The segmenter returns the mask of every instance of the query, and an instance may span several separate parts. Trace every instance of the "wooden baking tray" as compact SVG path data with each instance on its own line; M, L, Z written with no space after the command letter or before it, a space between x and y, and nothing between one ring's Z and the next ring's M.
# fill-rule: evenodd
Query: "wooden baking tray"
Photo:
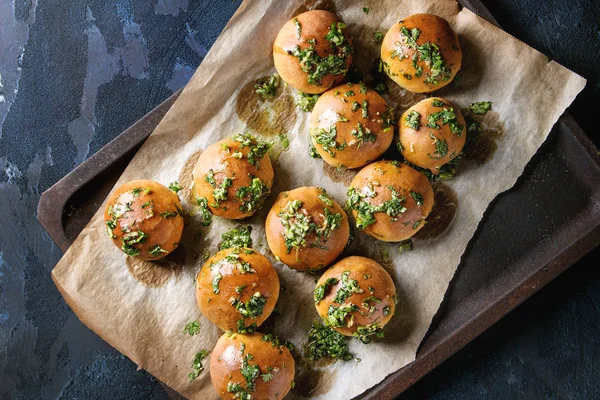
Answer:
M514 187L496 198L486 212L475 235L469 244L443 302L418 352L416 360L390 376L361 397L372 399L392 399L468 343L590 251L600 243L600 157L598 151L569 114L564 114L554 127L547 140L530 162ZM178 96L178 91L41 195L37 217L58 246L65 251L93 216L137 150L169 109ZM476 0L463 0L462 4L491 22L497 23L485 7Z

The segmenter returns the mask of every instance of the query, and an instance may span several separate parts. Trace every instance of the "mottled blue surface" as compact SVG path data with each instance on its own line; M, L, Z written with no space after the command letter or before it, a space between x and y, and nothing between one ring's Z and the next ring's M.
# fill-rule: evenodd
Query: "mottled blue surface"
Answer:
M240 1L152 0L0 0L0 201L5 219L0 231L0 399L66 398L163 399L168 397L158 382L93 334L71 313L50 279L50 271L62 255L34 217L40 193L185 84L235 10ZM401 398L468 399L562 398L585 399L600 398L600 276L597 251L578 264L404 394ZM580 125L597 141L597 124L594 111L600 102L600 4L596 1L486 0L488 6L506 30L587 78L590 83L571 109Z

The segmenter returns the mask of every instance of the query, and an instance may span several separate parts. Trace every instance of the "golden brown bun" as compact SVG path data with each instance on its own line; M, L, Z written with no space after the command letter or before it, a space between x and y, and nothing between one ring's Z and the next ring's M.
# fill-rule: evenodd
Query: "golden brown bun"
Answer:
M276 271L266 257L251 249L244 248L240 249L233 248L220 251L207 260L197 277L196 294L198 306L205 317L223 330L237 331L239 327L260 326L269 316L277 303L279 292L279 279ZM244 305L257 294L263 304L262 312L256 316L245 316L236 308L237 302L242 302L242 312L247 309ZM247 263L245 269L243 263ZM231 300L235 298L235 304Z
M451 82L461 66L462 54L458 37L445 19L431 14L416 14L406 18L390 28L385 36L381 46L381 58L384 64L384 69L390 78L403 88L411 92L420 93L430 92L442 88ZM405 35L401 34L401 28L406 28L412 39L412 29L417 29L421 32L416 40L417 46L436 45L445 63L445 68L438 72L433 76L430 62L421 55L417 55L419 51L408 43ZM422 74L418 76L418 70L413 64L413 58L417 54L416 66L422 68Z
M337 202L330 197L324 190L318 187L301 187L296 189L280 193L268 214L265 227L266 235L269 246L274 255L291 268L301 271L310 270L318 270L332 263L343 250L349 240L349 227L347 215ZM333 216L338 218L338 224L337 228L319 234L315 229L309 230L302 245L286 247L284 222L293 226L298 220L293 217L285 221L284 216L300 214L308 217L311 223L316 224L316 230L322 230L326 225L326 211L330 216L331 221ZM293 204L301 204L296 213L288 212ZM298 200L301 203L293 203ZM283 214L283 218L278 214Z
M317 283L317 290L324 285L324 299L315 298L317 311L326 324L342 334L348 336L359 336L363 333L359 327L365 327L375 323L371 328L378 331L386 325L392 317L395 311L396 291L394 283L388 272L374 260L368 258L356 256L351 256L341 260L328 269L321 277ZM349 296L345 299L335 299L339 289L343 289L339 294L343 293L345 285L342 279L345 272L349 272L346 279L357 281L358 288L347 292ZM348 312L345 317L342 313L340 318L334 319L329 315L331 306L333 310L351 306L357 306L357 310ZM335 279L334 283L330 285L326 283L328 279Z
M318 100L312 112L310 122L310 131L313 144L325 162L334 167L359 168L381 156L388 148L392 141L394 129L393 110L379 94L363 85L348 83L334 88L323 94ZM320 133L331 133L332 127L335 127L335 149L318 143L316 136ZM367 114L365 118L362 106L366 100ZM359 139L356 135L362 135L364 139Z
M115 190L109 197L104 215L107 231L114 244L127 254L142 260L156 260L162 258L177 248L183 231L184 221L180 214L181 206L178 196L162 184L149 180L136 180L125 183Z
M393 161L378 161L370 164L363 168L354 178L351 183L351 187L355 189L355 193L372 194L361 199L374 206L379 206L392 198L391 186L404 200L400 203L407 209L393 217L383 212L376 212L372 214L376 221L364 228L364 232L380 240L388 242L397 242L410 238L424 226L424 219L430 214L434 200L434 194L430 183L425 175L406 165ZM357 210L352 206L352 211L358 227L361 228ZM417 203L418 198L421 203L420 207Z
M297 45L300 50L309 49L312 45L306 40L313 39L317 42L313 45L318 56L325 58L332 54L336 54L331 44L325 37L328 33L332 24L340 22L336 15L322 10L313 10L301 14L285 23L276 37L273 47L273 53L275 66L282 79L296 89L302 92L314 94L323 92L342 81L346 72L352 61L351 39L348 39L350 48L346 58L346 69L342 74L336 75L328 74L323 76L321 82L309 83L309 74L303 71L298 58L292 54ZM297 28L296 19L301 27L300 40L297 36ZM348 38L346 30L343 28L344 37Z
M398 122L398 130L401 153L407 161L417 166L428 169L434 174L439 174L439 168L459 155L465 145L466 137L466 122L460 110L448 100L437 97L432 97L423 100L409 108L400 118ZM434 129L428 126L428 118L433 114L444 110L455 113L455 120L444 124L441 119L437 119L435 123L440 129ZM420 114L418 130L414 130L406 119L413 112Z
M247 157L251 148L231 138L227 138L215 143L207 148L200 156L193 172L194 182L194 192L197 197L207 199L210 211L215 215L230 219L242 219L250 216L259 209L270 192L273 183L274 173L269 156L265 153L259 162L253 161L257 165L252 165ZM249 194L242 198L236 196L241 187L251 187L253 177L260 179L263 185L262 194L254 198L254 204L250 205L251 196ZM215 201L214 191L224 185L227 178L232 178L231 186L226 189L226 200ZM215 187L209 182L211 171L214 175Z
M295 373L295 362L288 348L279 344L269 336L258 333L247 335L233 334L229 332L222 335L211 354L210 363L210 373L213 386L222 399L235 399L235 392L250 394L254 400L272 400L284 398L291 388ZM250 378L253 387L249 388L247 379L242 373L242 368ZM251 371L255 371L255 366L259 368L253 380Z

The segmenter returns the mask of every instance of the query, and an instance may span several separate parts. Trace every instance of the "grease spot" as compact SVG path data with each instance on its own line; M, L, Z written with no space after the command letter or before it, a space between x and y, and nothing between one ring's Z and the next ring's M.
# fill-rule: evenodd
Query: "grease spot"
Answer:
M464 149L465 159L470 160L479 165L483 164L489 160L498 148L497 141L504 136L504 122L501 121L498 113L492 110L483 116L475 115L469 112L464 113L468 124L471 120L477 122L481 125L482 129L481 133L476 137L472 138L468 138Z
M193 182L193 171L198 160L203 150L198 150L189 157L184 164L180 172L178 177L178 181L183 189L179 192L179 196L191 204L196 204L196 200L192 190ZM187 221L184 222L187 224Z
M396 111L396 115L399 116L407 109L411 106L428 97L426 94L420 93L412 93L402 88L396 83L386 76L385 80L389 90L387 95L389 99L398 105L398 110Z
M444 183L437 182L434 187L434 205L432 210L427 219L427 224L414 236L420 239L430 239L441 235L450 225L454 219L458 205L458 198L454 190Z
M296 367L295 386L292 392L303 397L312 397L327 393L331 388L338 374L335 370L332 371L314 367L310 362L305 359L296 360ZM330 360L321 360L313 364L322 367L337 361Z
M295 102L291 90L288 85L282 82L273 99L263 100L254 90L254 85L258 79L247 82L238 94L236 101L236 112L241 121L246 123L248 128L262 135L269 136L276 136L280 134L289 132L293 126L296 120Z
M179 278L182 274L182 267L169 259L171 254L163 259L155 261L149 261L141 260L131 257L127 257L126 262L130 274L139 282L150 288L157 288L162 286L174 277Z
M342 183L346 186L349 186L352 180L356 174L359 169L355 170L345 169L339 169L335 168L324 162L322 167L324 174L328 177L333 181L337 183Z

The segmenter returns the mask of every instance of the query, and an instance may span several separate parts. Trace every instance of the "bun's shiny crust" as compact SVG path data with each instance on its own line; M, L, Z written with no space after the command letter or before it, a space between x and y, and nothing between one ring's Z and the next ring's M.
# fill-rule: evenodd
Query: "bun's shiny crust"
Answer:
M156 260L165 256L177 248L183 231L184 221L181 215L181 205L177 195L162 184L149 180L136 180L125 183L115 190L108 199L104 215L107 231L114 244L127 254L142 260Z
M446 20L435 15L427 14L415 14L404 19L390 28L384 37L381 47L381 58L387 75L399 85L410 92L425 93L440 89L450 83L460 68L462 60L462 53L458 37ZM421 55L415 47L413 40L416 36L416 46L424 46ZM436 52L443 60L443 64L438 63L439 58L433 59ZM402 28L406 28L404 36ZM437 68L431 67L437 64Z
M206 198L211 212L215 215L229 219L241 219L251 216L262 206L272 187L274 178L274 174L270 158L266 152L261 152L262 156L259 160L253 159L254 165L250 162L249 157L251 147L233 139L245 140L248 136L255 146L261 143L251 136L235 135L234 138L228 138L215 143L207 148L200 156L193 171L194 183L194 193L199 198ZM254 191L245 191L245 195L240 197L244 190L253 187L258 189ZM222 195L220 200L215 199L215 193ZM231 179L230 185L227 184L227 178ZM253 183L254 178L261 180ZM223 191L223 186L229 186ZM257 193L253 197L252 193Z
M394 111L379 94L363 85L348 83L334 88L324 93L318 100L311 114L310 125L310 132L313 144L325 162L334 167L359 168L381 156L388 148L392 142L394 134ZM335 142L328 145L323 143L322 139L332 135Z
M399 140L401 153L407 161L417 166L428 169L434 174L438 175L440 167L458 156L464 147L466 139L466 122L460 110L448 100L437 97L432 97L423 100L406 110L399 119L398 126ZM429 120L435 118L435 113L446 112L446 115L455 115L455 119L444 124L441 117L434 122L439 128L434 129L428 126ZM410 114L415 112L419 113L419 127L416 131L407 121Z
M205 317L224 331L236 331L240 328L245 328L254 325L258 327L268 318L277 303L280 288L279 279L276 271L266 257L254 250L245 248L239 249L232 248L221 251L209 258L200 271L196 279L196 295L198 306ZM256 304L264 303L260 314L256 316L241 314L247 311L255 310ZM252 300L257 300L253 306L244 307L254 296L260 297ZM236 307L239 303L243 303L239 311Z
M434 194L430 183L425 175L406 165L393 161L378 161L370 164L363 168L354 178L351 183L356 195L350 197L349 202L360 197L360 201L375 206L379 206L387 201L392 200L393 196L392 188L396 191L399 198L403 199L400 203L405 211L392 216L385 212L381 211L373 213L374 222L364 227L363 231L377 239L388 242L396 242L408 239L418 232L424 225L424 219L430 214L434 200ZM369 219L361 217L358 210L366 208L355 204L351 208L358 227L361 228L360 222Z
M318 187L301 187L296 189L280 193L268 214L265 225L266 237L270 248L274 255L291 268L301 271L320 269L330 264L341 254L349 239L349 229L348 218L341 206L322 189ZM284 223L293 227L298 219L293 215L301 215L302 225L306 227L310 224L316 224L313 228L307 230L305 241L297 246L286 246L286 233L304 231L303 229L286 229ZM299 235L288 236L288 245L293 238L298 239ZM334 229L326 229L333 226L332 221L336 221ZM298 209L293 213L293 205ZM329 220L325 216L329 214Z
M307 40L315 40L314 48L318 56L325 58L335 53L330 42L325 39L332 24L340 22L336 15L324 10L313 10L301 14L285 23L276 37L273 47L273 53L275 66L282 79L296 89L302 92L314 94L323 92L342 81L346 71L339 75L328 74L323 76L320 84L313 84L308 81L309 74L303 71L299 60L293 53L297 46L301 51L310 48L311 44ZM349 38L350 52L345 59L346 70L352 64L351 42ZM297 28L296 19L300 27L300 40L297 36ZM346 39L347 35L346 30L342 30Z
M315 297L317 311L326 324L342 334L348 336L360 336L366 331L370 333L360 338L364 340L367 336L379 333L394 315L396 299L396 288L390 275L382 266L372 259L356 256L351 256L341 260L326 270L317 283L316 292L322 287L323 298ZM332 313L344 308L348 309L353 306L357 307L354 311L350 311L344 314L338 314L342 319L330 317ZM341 296L346 287L354 288L352 280L356 281L356 288L349 290L346 298L339 302Z
M222 399L236 399L235 393L248 393L253 399L268 400L278 400L284 398L291 388L295 373L295 362L290 352L286 347L275 342L272 337L258 333L247 335L225 333L220 337L210 357L210 373L213 386ZM248 381L242 373L242 368L251 379L252 391L248 386ZM250 372L256 370L255 365L260 370L255 374L253 380Z

